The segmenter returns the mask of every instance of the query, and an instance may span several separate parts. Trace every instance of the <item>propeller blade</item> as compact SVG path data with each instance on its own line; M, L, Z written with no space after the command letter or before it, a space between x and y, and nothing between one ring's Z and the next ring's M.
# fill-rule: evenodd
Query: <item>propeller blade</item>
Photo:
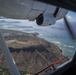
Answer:
M70 24L67 18L68 17L64 17L64 21L67 29L70 35L73 40L76 40L76 36L74 31L73 30L73 29Z

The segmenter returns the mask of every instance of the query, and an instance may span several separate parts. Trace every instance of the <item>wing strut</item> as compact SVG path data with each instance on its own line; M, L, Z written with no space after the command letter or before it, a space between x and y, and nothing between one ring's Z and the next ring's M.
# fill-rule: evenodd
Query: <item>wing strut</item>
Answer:
M12 56L12 55L9 50L6 44L4 37L3 38L2 34L0 30L0 46L6 60L8 66L11 73L11 75L20 75L20 74L17 67L15 62Z

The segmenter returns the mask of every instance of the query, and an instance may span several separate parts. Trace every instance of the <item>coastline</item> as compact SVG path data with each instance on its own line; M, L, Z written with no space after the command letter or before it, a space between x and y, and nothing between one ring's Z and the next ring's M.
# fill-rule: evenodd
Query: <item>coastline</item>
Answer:
M2 30L3 36L5 37L6 41L7 44L10 50L10 51L12 54L16 62L19 69L20 70L22 71L25 70L24 64L27 68L26 71L26 72L30 73L34 73L39 71L46 67L52 63L60 59L61 58L65 57L64 56L61 51L59 47L56 45L45 40L46 39L40 38L38 37L38 33L25 33L17 31L6 30ZM3 57L0 59L2 59L1 63L2 63L4 68L6 67L7 69L7 66L4 59L3 54L1 53L0 55L2 55L2 56L0 56L1 57ZM66 61L66 60L61 63L59 64L61 64ZM23 62L24 60L25 62L25 63Z

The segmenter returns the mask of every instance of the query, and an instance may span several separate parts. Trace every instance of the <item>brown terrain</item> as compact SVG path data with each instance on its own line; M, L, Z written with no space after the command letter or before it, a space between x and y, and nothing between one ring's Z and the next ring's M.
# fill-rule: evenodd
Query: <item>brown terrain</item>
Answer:
M2 30L3 35L9 48L12 55L13 55L13 59L14 58L17 65L20 71L25 71L26 73L30 73L34 74L45 68L54 62L64 57L65 57L62 53L59 47L58 46L43 39L38 37L38 35L37 37L38 33L26 33L14 31L6 30ZM8 68L6 62L4 58L4 56L1 50L0 51L0 67L8 69L6 68ZM58 64L60 64L66 61L66 60L60 63Z

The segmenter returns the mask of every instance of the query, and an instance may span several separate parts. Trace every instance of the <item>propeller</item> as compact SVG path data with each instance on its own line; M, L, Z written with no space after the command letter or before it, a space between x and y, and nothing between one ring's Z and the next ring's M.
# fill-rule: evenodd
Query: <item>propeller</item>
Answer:
M64 18L65 25L69 34L70 34L71 38L71 39L75 41L76 39L76 35L74 34L76 34L73 30L72 26L66 16Z

